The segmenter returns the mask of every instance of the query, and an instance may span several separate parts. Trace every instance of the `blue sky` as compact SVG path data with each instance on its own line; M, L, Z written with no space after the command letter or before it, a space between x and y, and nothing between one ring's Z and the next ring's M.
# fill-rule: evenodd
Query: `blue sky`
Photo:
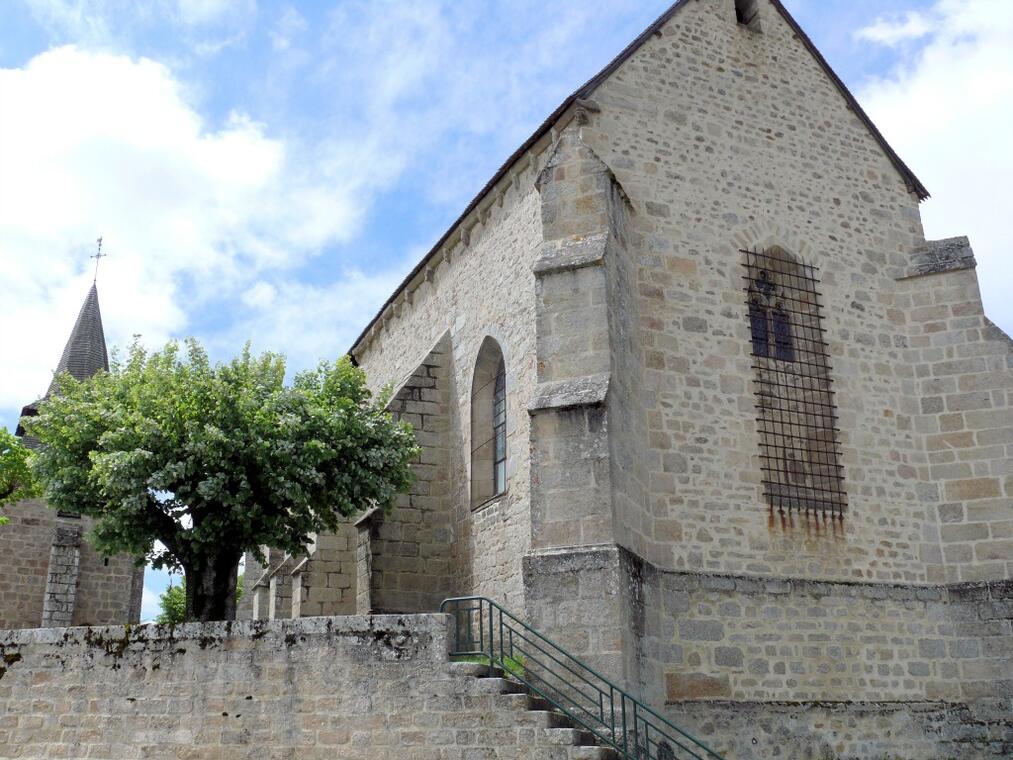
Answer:
M109 342L122 347L134 333L153 346L170 338L197 334L217 356L230 355L251 338L255 348L284 351L295 369L343 352L401 278L439 236L508 155L568 93L596 72L669 5L667 0L338 0L290 3L244 0L4 0L0 42L0 292L10 324L0 362L0 424L13 427L19 407L43 393L91 277L94 239L106 239L99 288ZM1013 119L1013 4L1005 0L784 0L901 155L934 194L922 208L928 237L969 234L978 256L987 308L999 325L1013 331L1013 307L1006 302L1013 270L1006 248L1005 222L1012 210L1006 188L1013 186L1013 151L1007 134ZM149 573L148 604L165 579Z

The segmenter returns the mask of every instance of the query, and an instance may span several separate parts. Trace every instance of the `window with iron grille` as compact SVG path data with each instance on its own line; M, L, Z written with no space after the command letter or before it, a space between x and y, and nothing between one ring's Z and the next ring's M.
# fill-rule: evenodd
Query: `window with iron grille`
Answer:
M746 305L757 401L756 405L765 498L771 508L782 512L794 510L843 517L847 504L838 440L837 415L832 384L831 369L818 291L818 270L776 246L765 251L744 251Z

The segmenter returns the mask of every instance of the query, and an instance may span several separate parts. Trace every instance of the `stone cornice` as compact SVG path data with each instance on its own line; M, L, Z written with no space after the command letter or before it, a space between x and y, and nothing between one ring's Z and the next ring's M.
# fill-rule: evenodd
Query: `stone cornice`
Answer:
M529 414L552 410L601 405L605 403L611 375L605 373L549 382L541 383L537 386L535 395L528 407Z

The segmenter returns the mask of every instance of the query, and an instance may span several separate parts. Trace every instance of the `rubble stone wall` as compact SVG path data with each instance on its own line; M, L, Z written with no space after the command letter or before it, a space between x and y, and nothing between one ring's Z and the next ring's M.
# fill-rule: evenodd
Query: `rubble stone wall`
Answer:
M3 514L11 520L0 532L0 628L33 628L44 625L44 615L49 624L100 625L133 623L139 621L144 567L138 567L131 557L123 555L107 557L97 552L87 541L89 518L63 518L39 500L30 500L8 507Z

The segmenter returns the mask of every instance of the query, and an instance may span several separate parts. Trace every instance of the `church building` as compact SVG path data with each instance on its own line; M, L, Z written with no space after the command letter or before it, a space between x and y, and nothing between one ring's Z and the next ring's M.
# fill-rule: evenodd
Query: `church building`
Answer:
M0 532L0 629L10 629L80 625L108 625L139 622L144 568L127 555L106 557L96 552L84 537L92 523L90 518L51 509L41 500L26 500L5 509L3 515L11 520ZM54 374L67 372L80 381L108 368L108 357L96 287L93 283L82 306ZM21 418L37 415L37 401L22 408ZM38 445L19 424L17 434L30 447ZM52 383L45 397L55 391Z
M243 617L434 611L445 597L480 594L498 603L733 757L818 757L822 746L846 756L997 757L1009 749L1013 692L1013 341L984 315L968 238L926 241L918 208L929 192L888 143L779 0L679 0L602 71L564 101L514 153L364 328L349 352L376 389L393 384L392 412L414 424L422 450L413 490L389 511L368 511L337 534L317 536L308 557L269 552L266 568L248 556Z

